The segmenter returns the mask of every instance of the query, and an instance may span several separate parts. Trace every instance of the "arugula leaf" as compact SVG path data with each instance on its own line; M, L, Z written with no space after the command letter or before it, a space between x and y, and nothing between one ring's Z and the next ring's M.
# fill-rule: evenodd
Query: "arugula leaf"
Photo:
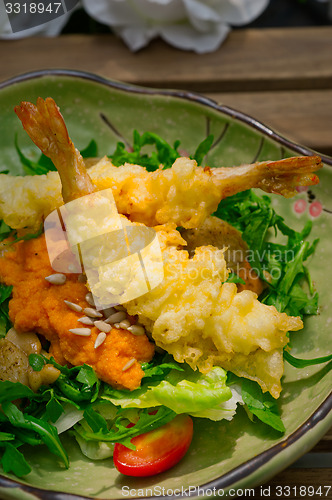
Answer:
M278 407L275 400L273 398L269 393L262 393L261 389L257 383L248 379L241 379L242 395L243 401L247 406L248 410L266 424L280 432L285 432L285 427L280 417Z
M304 359L293 357L288 351L284 350L284 358L288 363L297 368L302 368L313 365L325 363L332 360L332 354L327 356L311 359Z
M22 477L30 473L32 469L31 468L20 451L18 451L16 447L10 443L6 443L5 450L0 462L2 466L5 473L9 473L11 472L18 477Z
M14 144L19 157L24 169L25 173L29 175L42 175L46 173L51 170L55 171L56 169L50 159L48 163L45 159L43 154L37 162L33 161L26 157L20 149L18 143L18 136L16 133ZM46 161L47 165L44 165Z
M156 134L151 132L146 132L141 135L134 129L133 136L133 145L131 151L128 150L123 142L118 142L115 151L109 156L115 166L119 166L125 163L137 164L143 166L149 171L155 171L162 165L164 169L169 169L180 155L178 149L181 141L175 141L172 147L166 141ZM210 135L200 143L192 157L200 165L204 157L211 148L214 136ZM148 154L142 152L143 146L152 145L155 149Z
M167 354L165 355L160 355L156 354L152 360L148 363L143 363L141 366L144 371L144 375L142 379L142 384L149 383L147 384L152 384L153 382L162 380L169 374L171 370L184 371L184 369L178 362L174 361L173 357Z
M41 371L44 366L45 366L45 362L43 357L37 354L33 353L28 356L29 364L33 369L35 371Z
M160 406L157 411L152 414L149 413L149 409L141 410L138 422L132 427L127 427L128 421L123 419L121 416L117 418L112 429L107 432L100 431L96 432L92 432L86 431L79 423L75 427L75 431L86 440L106 442L120 443L131 449L136 449L131 443L130 440L134 437L157 428L172 420L177 414L164 406Z
M201 165L205 156L209 151L211 148L213 143L214 137L213 135L209 135L206 139L201 142L197 148L192 158L196 161L198 165Z
M13 401L17 399L26 398L34 398L36 395L30 388L24 385L19 382L13 382L6 380L8 381L0 381L0 405L8 401Z
M51 452L62 459L67 469L69 464L69 463L67 454L60 441L55 427L44 420L33 417L32 415L24 414L12 403L7 401L8 402L2 404L2 409L13 428L17 427L36 432Z
M231 272L228 277L226 281L228 283L236 283L245 284L245 281L241 278L235 273Z
M222 200L215 215L229 223L242 232L242 236L250 248L248 259L251 265L256 271L261 279L267 282L269 288L264 294L261 301L269 305L274 305L280 312L284 311L291 315L317 314L318 304L318 294L314 292L312 281L309 273L304 263L315 250L318 240L310 244L305 239L310 234L312 222L308 221L302 231L298 232L286 225L283 218L274 211L271 206L271 200L267 195L257 196L251 189ZM268 230L274 230L275 234L280 233L287 238L286 244L277 244L267 240ZM304 291L301 282L306 282L309 288L309 294Z
M83 158L93 158L97 157L98 153L98 149L96 141L93 138L88 145L83 150L79 151Z
M99 413L92 408L92 406L88 406L85 410L83 415L91 429L96 433L100 431L104 433L108 432L108 428L107 423L104 417Z
M53 389L50 389L51 396L50 399L46 405L46 415L48 419L49 420L54 423L55 423L62 414L64 411L63 407L56 397Z
M14 144L19 157L24 169L25 173L28 175L42 175L46 174L50 171L56 171L56 168L53 163L51 159L46 156L42 153L37 161L33 161L23 154L18 144L18 136L16 133ZM97 145L95 140L91 140L87 147L80 151L83 158L92 157L97 157Z
M0 432L0 442L9 441L15 440L15 435L10 433L4 432Z
M9 226L2 220L0 222L0 242L8 238L13 231L13 229Z
M4 285L0 283L0 338L3 338L11 327L12 325L9 316L9 302L13 287Z

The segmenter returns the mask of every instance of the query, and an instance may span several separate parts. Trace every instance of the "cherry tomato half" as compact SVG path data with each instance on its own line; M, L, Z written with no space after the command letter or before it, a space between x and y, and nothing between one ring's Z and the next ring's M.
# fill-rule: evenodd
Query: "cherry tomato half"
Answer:
M135 445L136 450L132 450L119 443L115 443L113 458L115 466L120 473L131 476L141 477L154 475L166 471L180 461L188 450L192 439L193 431L193 423L191 418L186 415L177 415L172 421L152 431L142 434L131 439L131 443Z

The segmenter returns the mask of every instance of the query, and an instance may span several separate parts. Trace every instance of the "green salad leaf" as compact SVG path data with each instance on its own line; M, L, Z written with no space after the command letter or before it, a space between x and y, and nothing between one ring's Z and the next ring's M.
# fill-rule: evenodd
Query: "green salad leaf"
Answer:
M280 414L277 402L269 393L263 393L258 383L254 381L245 378L239 377L228 371L227 377L227 381L230 387L234 384L241 388L241 393L243 402L247 411L250 415L254 415L262 422L280 432L285 432L285 428L280 416Z
M202 411L207 418L209 418L208 413L211 409L213 416L213 420L216 420L215 413L216 409L220 410L219 419L224 418L224 413L227 412L221 405L232 397L232 392L226 385L226 373L221 367L214 367L209 373L205 374L193 370L186 364L180 365L173 361L168 369L162 375L156 370L153 376L143 378L141 387L133 391L123 390L117 390L105 384L101 397L123 408L143 408L165 406L171 409L178 414L183 413L199 416ZM167 356L164 363L160 363L161 371L168 365L167 360L172 358Z
M123 142L118 142L115 151L109 156L115 166L120 166L127 162L128 163L140 165L146 168L147 171L155 171L162 165L164 169L171 168L174 162L180 155L178 149L180 145L180 141L176 140L172 146L169 144L157 134L150 132L146 132L140 135L138 131L134 129L133 136L133 144L132 148L128 148ZM214 136L210 135L200 143L192 157L197 161L198 165L201 165L205 156L211 148ZM154 146L156 150L153 150L148 153L141 150L146 146Z
M0 338L4 337L9 329L10 329L12 325L9 316L9 302L12 291L13 286L7 286L0 283Z
M116 418L110 430L107 430L107 422L102 423L102 416L97 417L89 410L89 416L87 422L90 427L88 431L85 426L80 423L75 426L74 430L78 433L80 437L87 441L95 441L115 443L120 443L131 449L135 449L130 440L136 436L155 429L169 422L176 416L175 412L168 408L161 406L155 412L150 409L144 409L139 412L139 417L134 426L128 426L128 420L123 414Z
M24 170L27 175L42 175L46 174L51 171L56 171L56 168L53 163L51 159L46 156L42 153L37 161L30 160L26 155L24 155L18 144L18 137L16 134L14 144ZM80 152L83 158L93 157L97 157L98 151L97 144L95 140L91 140L89 144L82 150Z
M302 359L294 357L286 350L284 350L284 358L288 363L297 368L303 368L305 367L328 362L332 360L332 354L322 357L310 359Z
M250 250L248 258L251 265L256 271L261 279L268 283L268 288L260 299L264 303L275 306L281 312L296 316L302 316L306 314L318 314L318 293L314 291L310 275L304 263L315 250L318 240L310 244L306 239L310 234L312 222L308 221L302 231L298 232L287 226L282 217L277 214L271 206L271 200L267 195L258 196L252 189L221 200L215 215L229 223L240 231ZM284 244L269 242L267 238L269 230L274 230L275 235L282 234L288 241ZM308 292L304 290L304 285L308 287Z
M5 450L1 459L0 462L5 473L11 473L15 474L18 478L25 476L31 472L31 468L21 452L17 448L17 447L10 443L5 443ZM0 446L4 445L3 444L1 439Z

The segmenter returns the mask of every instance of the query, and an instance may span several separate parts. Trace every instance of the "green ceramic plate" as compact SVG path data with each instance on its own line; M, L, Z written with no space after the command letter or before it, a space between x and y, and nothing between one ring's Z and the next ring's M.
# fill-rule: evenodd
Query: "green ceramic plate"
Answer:
M160 495L177 497L186 490L199 497L210 495L218 489L221 496L229 488L239 489L260 485L308 451L332 425L331 401L332 372L326 364L297 370L286 363L280 404L286 433L283 437L263 425L251 423L241 408L233 422L211 422L200 418L195 421L194 441L186 457L173 469L156 477L143 479L126 478L117 473L110 459L92 463L83 457L74 441L66 442L71 464L70 470L64 470L43 448L29 452L29 461L34 470L21 482L10 476L0 478L0 498L5 499L28 499L67 500L79 497L114 499ZM230 166L266 159L277 159L298 154L311 154L309 150L285 139L252 118L192 93L146 89L108 81L93 75L69 71L45 71L17 77L0 85L0 107L1 111L0 134L1 155L0 170L9 169L14 173L21 173L14 145L14 137L17 132L20 146L32 155L37 154L13 111L14 106L22 100L36 101L37 96L52 96L59 105L67 123L71 137L78 148L84 148L93 137L97 140L100 154L112 153L117 140L131 144L133 130L156 132L170 142L180 139L182 148L192 155L198 144L210 133L214 134L215 142L208 158L210 166ZM310 217L313 221L312 238L319 237L320 243L309 265L321 300L320 315L306 319L305 329L292 337L294 356L311 358L326 355L331 340L332 308L332 295L329 288L332 281L332 267L329 262L331 248L332 218L332 159L324 157L325 167L320 173L321 183L309 191L300 192L295 201L274 197L274 205L290 224L299 230Z

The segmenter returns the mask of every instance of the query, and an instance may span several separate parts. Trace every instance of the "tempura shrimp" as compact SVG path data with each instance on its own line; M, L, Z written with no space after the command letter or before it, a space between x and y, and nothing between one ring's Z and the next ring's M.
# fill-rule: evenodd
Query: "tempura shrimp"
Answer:
M62 195L65 203L72 200L97 191L86 171L83 158L70 139L65 123L58 107L52 98L43 99L39 97L36 105L29 102L21 102L20 105L15 107L15 112L21 121L24 128L32 140L43 153L52 160L60 175L62 186Z
M287 198L297 194L296 187L301 186L308 186L317 184L320 180L314 172L322 167L321 157L317 156L303 156L301 157L293 157L275 161L266 161L230 168L221 168L211 169L216 183L220 190L220 198L222 199L235 194L241 191L253 188L259 188L266 192L282 195Z
M143 166L126 164L116 168L106 156L92 165L89 161L89 173L86 172L84 161L70 139L62 116L57 106L52 98L43 99L39 98L36 105L23 101L15 110L31 138L46 156L50 157L58 170L62 183L62 195L65 203L71 200L98 190L111 188L119 213L126 215L132 222L139 222L151 227L160 224L172 223L185 228L195 228L200 226L208 216L215 212L221 199L253 187L288 197L296 194L296 187L318 184L318 177L313 172L322 167L321 159L317 156L287 158L279 161L267 161L230 168L220 168L198 167L195 161L184 157L178 158L171 168L148 172ZM23 178L0 174L2 189L0 195L0 217L12 227L17 229L25 227L37 227L50 212L60 204L59 180L53 171L45 176L33 176L31 183L28 176Z

